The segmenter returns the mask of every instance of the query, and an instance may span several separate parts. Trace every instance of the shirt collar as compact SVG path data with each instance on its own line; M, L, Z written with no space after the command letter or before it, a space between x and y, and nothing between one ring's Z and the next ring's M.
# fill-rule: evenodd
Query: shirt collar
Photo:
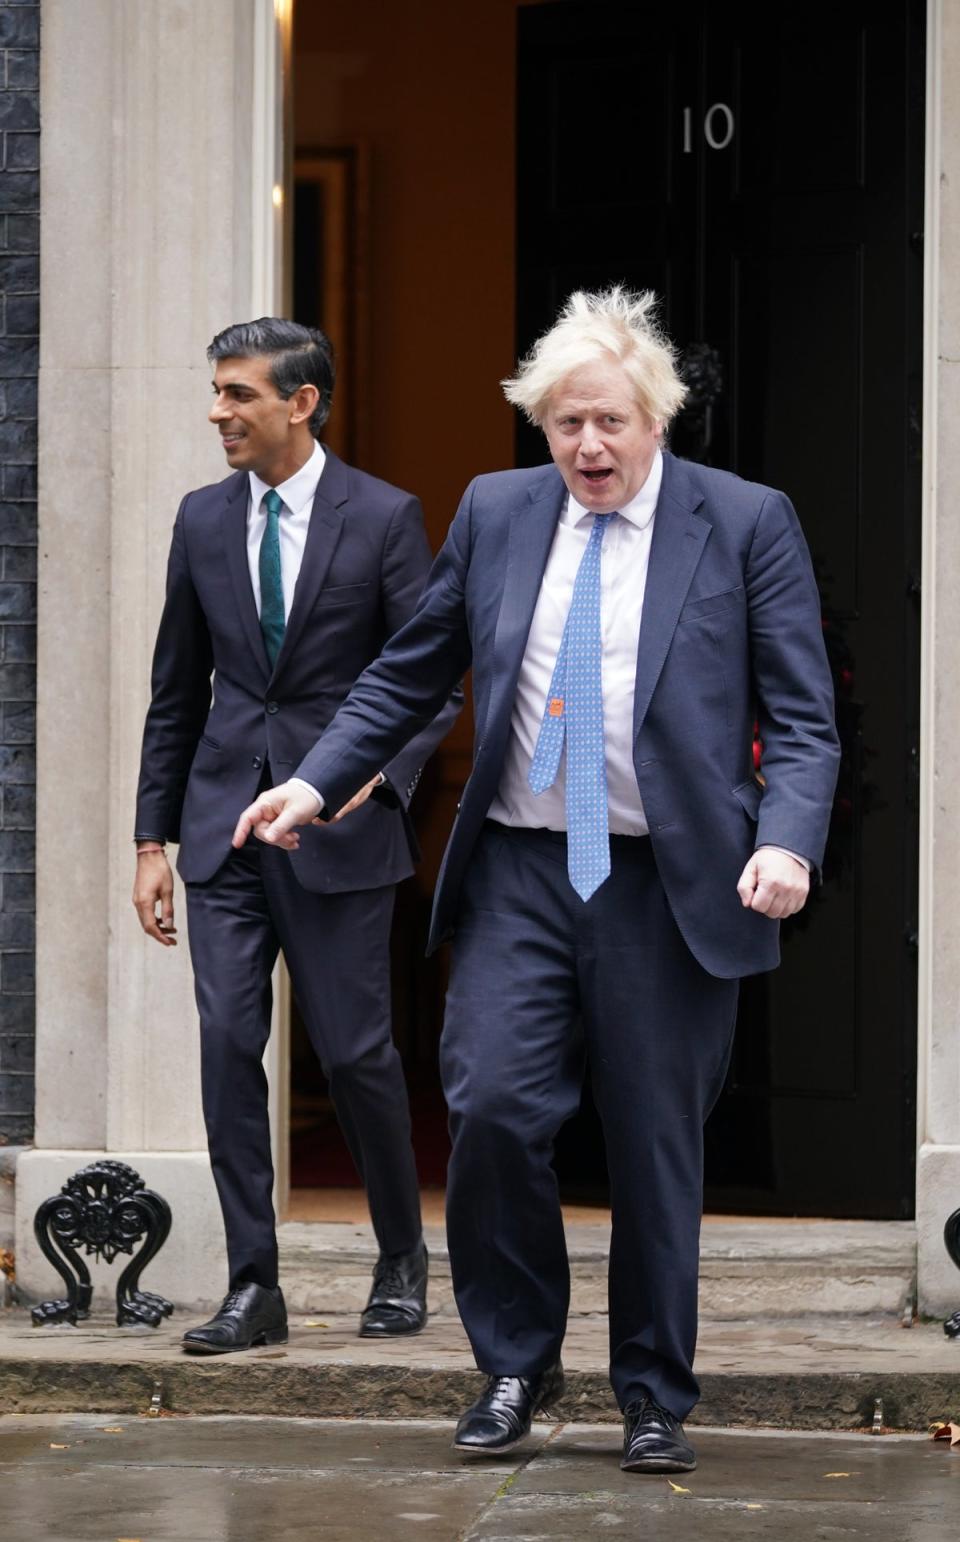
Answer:
M663 454L658 448L646 480L634 498L617 511L621 517L639 529L645 529L654 516L661 486L663 471ZM593 511L584 509L570 493L562 519L564 523L574 527L588 518L593 519Z
M294 475L276 487L286 509L295 514L299 514L312 504L325 463L325 452L319 443L315 441L311 456ZM250 493L254 512L260 511L263 498L271 487L252 470L249 474Z

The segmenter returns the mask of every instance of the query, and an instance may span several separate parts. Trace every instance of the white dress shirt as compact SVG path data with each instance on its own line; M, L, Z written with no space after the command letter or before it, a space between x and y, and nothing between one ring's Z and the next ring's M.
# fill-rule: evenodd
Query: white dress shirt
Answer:
M279 534L281 570L285 617L289 618L304 551L313 503L318 483L325 464L325 452L315 440L311 456L297 472L275 489L284 503L279 516ZM260 546L266 527L267 513L262 500L271 487L252 470L249 474L250 491L247 518L247 550L249 571L258 614L261 606L259 563Z
M648 831L633 761L633 707L638 644L656 508L663 472L662 456L658 450L643 488L617 514L605 529L601 554L602 689L610 833L640 836ZM556 660L571 601L575 579L596 518L568 495L549 555L521 667L504 765L498 790L488 817L506 825L566 830L565 787L565 745L555 783L539 795L532 792L526 779L539 734Z

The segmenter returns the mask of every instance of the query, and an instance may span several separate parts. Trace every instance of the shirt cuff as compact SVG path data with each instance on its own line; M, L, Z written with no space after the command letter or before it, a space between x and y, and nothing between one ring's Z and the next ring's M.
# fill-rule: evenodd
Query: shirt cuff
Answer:
M318 800L321 811L325 806L325 801L321 794L309 783L303 779L298 777L294 777L289 779L292 785L298 785L305 788Z
M765 843L755 849L760 850L765 849L777 851L794 859L802 865L809 874L813 865L810 860L803 856L786 848L768 843Z

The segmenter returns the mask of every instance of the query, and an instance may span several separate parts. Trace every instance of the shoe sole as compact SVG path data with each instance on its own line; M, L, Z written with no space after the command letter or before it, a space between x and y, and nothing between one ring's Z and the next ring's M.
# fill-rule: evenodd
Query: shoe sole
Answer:
M262 1334L247 1344L227 1346L214 1346L195 1341L181 1340L181 1346L185 1352L204 1355L216 1355L243 1352L253 1348L269 1346L286 1343L289 1337L288 1330L281 1332L274 1332Z
M620 1464L620 1469L625 1472L653 1474L680 1473L688 1473L694 1471L697 1465L696 1461L685 1462L681 1460L672 1460L660 1458L641 1459L631 1462L623 1460Z
M358 1338L375 1339L389 1339L415 1336L422 1333L427 1324L423 1323L409 1328L401 1328L393 1330L367 1329L361 1326L358 1332Z

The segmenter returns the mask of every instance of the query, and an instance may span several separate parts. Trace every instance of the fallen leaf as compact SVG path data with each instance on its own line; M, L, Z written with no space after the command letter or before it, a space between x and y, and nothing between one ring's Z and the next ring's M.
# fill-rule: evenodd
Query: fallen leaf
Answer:
M949 1440L951 1447L960 1442L960 1426L952 1422L939 1423L931 1427L931 1438L935 1440Z
M50 1443L50 1449L57 1450L65 1450L70 1449L69 1444Z
M744 1505L747 1510L762 1510L763 1506L759 1504L753 1503Z
M109 1426L107 1427L101 1427L101 1432L106 1433L124 1433L124 1427L116 1426Z
M667 1480L669 1485L674 1492L681 1494L688 1494L692 1491L674 1482L668 1478Z
M822 1475L826 1478L847 1478L858 1475L858 1473L844 1472L829 1472Z
M318 1320L311 1319L304 1322L302 1326L309 1328L328 1328L328 1323Z

